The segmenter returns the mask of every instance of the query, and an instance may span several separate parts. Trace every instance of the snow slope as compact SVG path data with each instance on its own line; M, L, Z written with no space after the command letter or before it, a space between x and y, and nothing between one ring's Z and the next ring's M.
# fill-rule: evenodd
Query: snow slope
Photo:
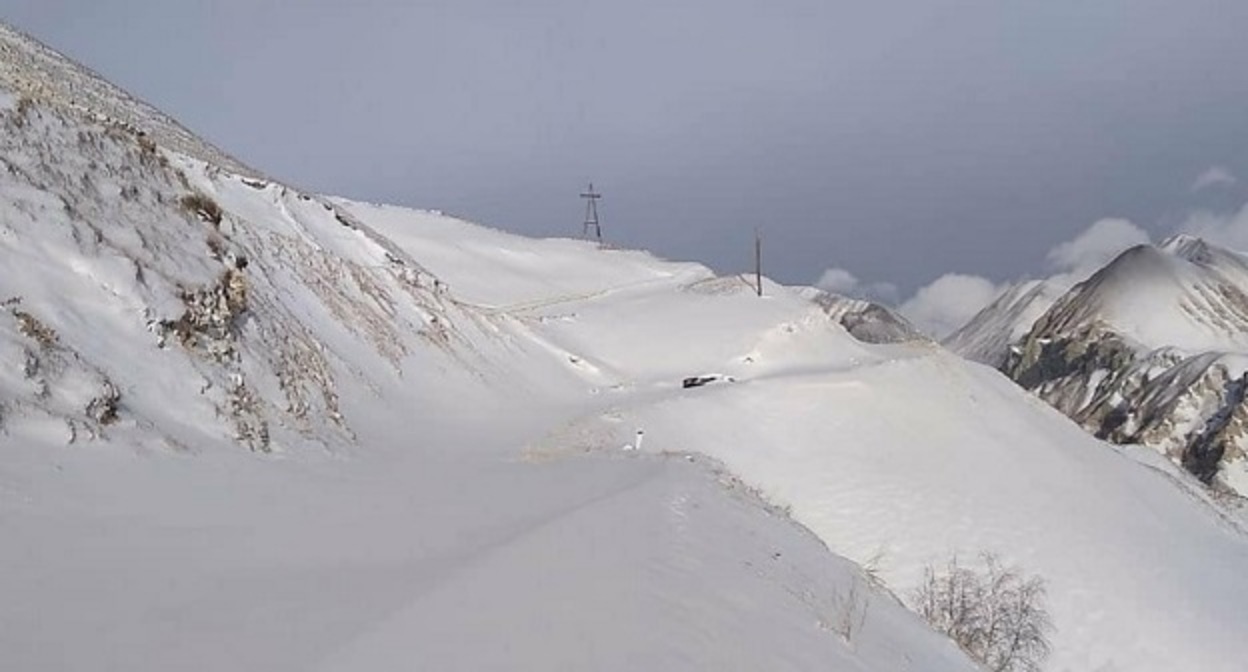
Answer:
M1248 559L1248 539L1192 478L1144 453L1103 445L992 370L967 363L930 344L870 345L851 338L834 318L799 292L773 286L762 300L735 278L683 280L672 266L672 280L550 305L531 304L515 312L536 334L590 365L585 379L594 391L607 390L609 406L556 429L530 450L545 459L584 451L614 451L636 442L637 429L644 430L643 450L662 453L712 455L784 507L834 548L863 563L883 550L883 577L903 595L916 585L923 566L959 554L992 551L1047 579L1057 629L1052 670L1237 670L1245 650L1236 634L1248 626L1248 583L1239 569ZM378 230L419 250L417 215L409 228L398 217L374 224ZM719 373L731 381L688 390L679 385L684 376ZM454 288L474 264L443 267L440 272Z
M577 361L531 331L519 303L545 305L710 276L701 266L668 264L639 253L605 253L579 242L531 243L432 215L412 255L334 202L260 178L81 68L6 28L0 31L0 387L0 521L0 668L17 670L702 669L972 670L964 655L846 561L711 462L631 454L547 460L525 454L529 440L601 404ZM525 254L560 260L545 277ZM461 270L449 284L429 268Z
M5 669L264 670L707 669L971 670L958 651L885 595L870 592L870 618L848 644L835 631L854 581L867 594L866 581L851 564L830 555L818 540L767 510L740 486L718 484L701 465L679 460L595 458L532 464L501 459L515 447L483 445L483 432L462 436L433 431L395 446L412 452L402 458L363 462L266 462L235 453L180 457L6 445L3 572L0 576L0 659ZM473 455L464 456L459 441L475 441Z
M377 385L397 374L405 354L459 338L447 330L449 306L420 280L420 269L364 230L340 221L331 207L279 185L237 178L189 158L168 154L123 127L85 120L72 110L51 105L14 103L0 114L4 170L0 175L0 247L6 259L0 290L8 315L0 323L0 354L6 366L3 426L19 438L60 442L112 433L133 443L184 449L220 438L234 438L257 450L270 451L314 444L331 449L349 439L353 430L339 409L338 379L346 374Z
M1006 362L1011 347L1022 339L1037 321L1069 288L1058 280L1044 280L1030 280L1019 282L1010 287L977 314L966 324L943 340L942 344L951 351L973 361L979 362L998 369Z
M1248 347L1248 294L1227 279L1216 267L1198 264L1149 245L1141 245L1128 250L1065 296L1046 313L1039 331L1065 333L1098 321L1136 347L1152 349L1169 346L1192 352L1237 350Z
M741 278L575 241L522 239L438 215L313 196L224 168L203 151L180 153L177 137L144 135L96 110L28 85L3 100L5 170L0 171L0 301L0 403L0 534L13 542L0 548L0 667L16 669L565 669L972 670L969 660L833 551L864 564L882 551L877 574L904 598L927 563L987 550L1046 578L1056 629L1050 670L1238 670L1248 650L1240 634L1248 622L1248 538L1192 480L1152 455L1102 445L997 374L924 343L866 343L849 335L840 316L801 291L766 283L763 299ZM715 374L715 383L684 390L683 378ZM41 78L79 70L58 66L27 71ZM111 96L133 118L146 119L143 109Z

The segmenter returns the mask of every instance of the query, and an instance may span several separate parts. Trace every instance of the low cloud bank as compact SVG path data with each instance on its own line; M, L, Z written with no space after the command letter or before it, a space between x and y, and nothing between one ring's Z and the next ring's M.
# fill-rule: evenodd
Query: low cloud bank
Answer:
M829 268L815 285L827 291L871 300L894 307L917 327L937 339L944 338L965 324L1011 285L980 276L961 273L949 273L918 289L911 297L901 300L897 286L887 282L864 282L846 268ZM1045 256L1049 282L1059 287L1069 287L1085 279L1130 247L1154 242L1148 231L1127 219L1107 218L1095 222L1076 236L1053 247ZM1173 231L1200 237L1223 247L1248 252L1248 203L1237 210L1224 212L1198 211L1190 215ZM1236 185L1240 180L1224 169L1215 167L1202 174L1193 185L1193 190Z

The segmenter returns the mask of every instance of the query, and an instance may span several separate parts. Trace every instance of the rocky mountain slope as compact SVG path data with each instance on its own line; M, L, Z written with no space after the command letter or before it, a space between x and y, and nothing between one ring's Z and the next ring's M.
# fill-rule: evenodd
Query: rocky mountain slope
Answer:
M1029 280L1019 282L1008 288L992 302L978 313L965 325L941 341L943 345L959 355L995 368L1001 367L1009 357L1011 347L1019 341L1068 288L1063 284L1048 280Z
M1245 458L1244 357L1248 352L1248 261L1241 255L1189 236L1177 236L1156 247L1146 245L1130 248L1086 280L1051 301L1051 285L1040 282L1021 285L1003 295L945 343L956 352L999 368L1026 389L1031 390L1099 437L1118 443L1140 443L1159 450L1205 482L1243 494L1248 492L1248 463Z
M846 297L811 288L805 295L812 301L823 308L832 319L836 320L852 335L859 340L875 344L929 341L928 337L897 312L874 302Z
M417 264L324 202L278 185L222 172L218 167L166 151L135 130L106 121L87 121L76 110L10 96L3 110L0 243L6 260L1 292L9 319L1 328L4 361L21 364L4 383L9 393L3 413L5 429L18 435L53 431L70 436L125 433L138 443L156 439L173 446L195 445L208 438L187 433L187 428L216 426L255 449L265 451L310 441L330 446L353 433L339 406L336 378L345 367L367 379L382 375L382 361L397 367L405 353L430 343L452 348L445 303ZM367 354L336 351L323 334L327 327L367 343ZM194 383L180 389L155 389L138 383L160 370ZM144 352L143 357L117 357L122 353Z

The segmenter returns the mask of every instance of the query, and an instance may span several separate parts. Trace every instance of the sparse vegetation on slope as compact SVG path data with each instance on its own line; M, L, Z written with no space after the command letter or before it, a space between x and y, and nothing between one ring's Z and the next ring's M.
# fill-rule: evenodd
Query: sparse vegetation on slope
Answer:
M913 608L936 630L947 635L972 658L992 672L1039 672L1051 649L1048 636L1053 627L1045 603L1045 582L1039 576L1025 576L1019 568L1003 566L994 554L982 554L980 568L967 567L955 556L942 568L926 567L922 582L912 595Z

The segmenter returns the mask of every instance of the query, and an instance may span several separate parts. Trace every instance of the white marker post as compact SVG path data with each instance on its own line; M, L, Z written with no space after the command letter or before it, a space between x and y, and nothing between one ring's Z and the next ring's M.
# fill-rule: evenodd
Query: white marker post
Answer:
M634 450L641 450L644 437L644 430L638 429L636 433L636 438L634 446Z

